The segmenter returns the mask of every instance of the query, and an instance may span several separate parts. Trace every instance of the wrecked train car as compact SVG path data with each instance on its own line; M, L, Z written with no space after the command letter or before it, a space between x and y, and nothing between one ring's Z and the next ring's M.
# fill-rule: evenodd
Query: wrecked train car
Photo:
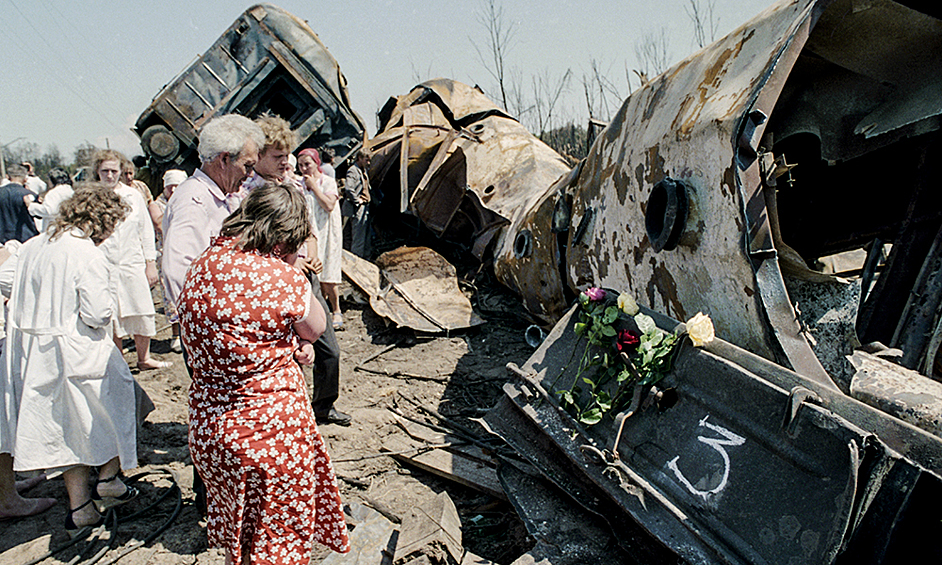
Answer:
M543 280L558 273L567 289L598 286L635 295L666 332L698 311L710 314L722 339L702 349L682 348L668 376L656 385L638 386L630 404L617 406L597 424L581 422L561 406L560 395L579 380L571 359L586 342L574 334L578 305L560 321L531 359L519 369L486 423L573 499L609 521L617 538L643 563L853 563L940 562L941 514L934 502L942 493L942 440L936 383L883 358L891 351L868 341L901 348L903 364L931 375L940 340L940 247L942 200L931 196L938 181L942 79L942 11L925 3L845 0L783 0L718 42L687 58L633 94L595 142L586 160L506 229L520 255L498 257L496 269L513 280ZM867 259L840 278L815 268L826 256L857 249ZM527 261L527 243L556 244L557 264ZM913 387L858 394L863 378ZM575 402L584 408L590 398L585 384ZM825 323L833 325L827 339L813 340ZM806 315L828 303L815 324Z
M307 23L278 7L268 4L257 4L246 10L216 42L188 68L158 93L148 108L139 117L134 128L156 179L165 169L176 168L192 171L199 165L197 152L198 133L206 122L218 115L236 113L252 118L269 111L288 121L300 140L300 147L332 147L341 161L361 146L365 130L362 120L351 108L345 79L337 62Z
M506 229L527 210L536 206L552 193L552 184L571 170L561 156L533 135L520 123L498 107L477 88L447 79L434 79L418 85L406 95L391 98L379 112L380 132L368 143L373 155L370 172L373 182L386 197L382 205L393 212L413 215L438 237L467 244L477 258L520 255ZM556 320L564 313L567 300L561 277L511 278L501 281L520 293L529 310L545 320ZM554 247L538 239L527 244L526 260L546 266L559 264Z

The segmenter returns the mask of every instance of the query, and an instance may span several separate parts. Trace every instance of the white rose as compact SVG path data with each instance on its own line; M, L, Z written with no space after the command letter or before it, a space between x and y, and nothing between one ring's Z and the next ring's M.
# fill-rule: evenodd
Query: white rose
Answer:
M633 296L627 293L621 293L618 298L617 303L619 309L629 316L635 316L639 311L639 306Z
M701 312L699 312L685 323L687 332L694 346L701 347L713 341L715 334L713 323L709 316L705 315Z

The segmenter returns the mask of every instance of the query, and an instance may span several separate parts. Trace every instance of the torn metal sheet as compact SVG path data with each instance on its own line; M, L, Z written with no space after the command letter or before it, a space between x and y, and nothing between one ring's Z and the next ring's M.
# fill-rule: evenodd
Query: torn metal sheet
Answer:
M252 118L268 111L288 121L300 140L300 147L333 147L340 161L361 145L365 130L362 120L351 108L345 79L337 62L306 22L272 4L257 4L245 11L204 54L160 91L138 119L134 128L152 170L152 176L159 179L165 169L176 168L192 171L200 164L196 153L199 131L206 122L218 115L236 113Z
M380 113L380 132L368 143L373 155L370 173L374 183L385 196L382 206L415 216L438 237L467 244L477 257L514 255L549 272L539 279L523 279L497 270L502 282L521 293L530 309L545 320L555 320L565 311L558 306L566 302L565 290L557 272L559 255L554 237L536 237L517 243L507 236L507 226L519 221L525 211L543 202L554 189L554 183L570 170L562 157L530 133L518 122L501 110L478 89L448 79L438 79L419 84L409 94L390 100Z
M389 319L396 325L430 333L440 333L482 324L483 320L473 312L470 302L458 287L455 268L436 252L425 247L404 247L382 254L374 264L344 250L343 273L369 296L371 308L379 315Z
M691 563L836 563L892 563L904 558L937 562L942 556L936 540L942 512L914 495L942 492L942 439L856 401L826 386L717 339L704 349L682 348L671 373L656 386L670 394L627 418L615 453L615 424L610 415L594 426L584 427L558 406L555 391L570 387L576 372L568 361L581 343L573 331L575 308L553 330L535 354L519 369L512 367L515 380L504 387L504 399L485 417L486 423L577 502L607 518L616 534L632 532L623 542L633 550L639 543L654 554L648 562L663 562L678 558ZM659 326L669 331L678 322L655 314Z

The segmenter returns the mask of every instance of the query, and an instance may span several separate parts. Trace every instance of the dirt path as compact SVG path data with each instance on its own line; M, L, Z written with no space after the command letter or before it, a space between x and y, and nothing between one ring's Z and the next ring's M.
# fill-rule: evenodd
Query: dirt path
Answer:
M461 515L466 549L500 563L510 563L531 544L509 504L473 490L403 466L386 456L375 456L393 434L401 433L389 408L394 407L415 418L426 418L419 404L472 427L470 419L478 416L498 398L508 362L523 363L532 351L522 338L527 324L521 317L519 300L493 286L477 293L474 307L488 322L482 327L446 336L415 336L411 332L390 328L365 305L349 299L344 302L346 329L338 334L342 353L340 409L353 415L354 423L348 428L331 425L320 427L338 472L343 500L381 504L399 516L406 516L410 508L444 489L452 496ZM142 516L121 520L113 538L92 545L78 544L43 562L55 564L84 560L112 544L99 563L105 563L155 534L157 538L119 560L124 565L153 565L222 563L222 552L206 548L205 530L192 501L192 474L186 438L186 397L189 380L180 355L169 352L169 329L164 329L151 346L157 357L175 362L172 368L135 375L157 406L143 426L139 439L140 469L129 471L128 476L140 475L141 498L128 506L126 513L144 511ZM0 523L0 563L13 565L28 562L69 541L63 527L67 503L61 477L34 488L28 495L56 497L61 502L44 514L15 522ZM173 481L179 483L183 502L176 517ZM396 346L356 370L361 362L392 344ZM315 550L312 563L318 563L327 553L322 548ZM345 284L348 299L356 295ZM125 358L135 360L133 351ZM166 531L157 532L166 523Z

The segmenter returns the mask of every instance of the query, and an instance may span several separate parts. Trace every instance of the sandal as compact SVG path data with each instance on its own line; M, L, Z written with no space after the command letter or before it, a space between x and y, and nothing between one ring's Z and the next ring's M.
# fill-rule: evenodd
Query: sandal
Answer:
M151 360L156 364L153 366L142 366L139 361L137 368L139 372L170 368L174 363L167 361Z
M137 488L125 484L125 492L119 496L101 496L98 492L98 485L102 483L106 483L118 478L119 475L115 475L106 479L99 478L96 482L96 485L92 492L92 498L95 502L96 507L100 513L104 513L109 509L129 502L138 496L139 492Z
M86 525L81 527L76 525L73 518L73 514L92 503L94 499L89 499L89 500L79 506L79 507L69 510L65 519L65 529L71 539L74 539L89 529L101 526L105 523L105 517L100 514L99 518L95 523Z
M333 314L332 322L332 326L335 331L342 331L344 328L344 320L342 315L339 311Z

